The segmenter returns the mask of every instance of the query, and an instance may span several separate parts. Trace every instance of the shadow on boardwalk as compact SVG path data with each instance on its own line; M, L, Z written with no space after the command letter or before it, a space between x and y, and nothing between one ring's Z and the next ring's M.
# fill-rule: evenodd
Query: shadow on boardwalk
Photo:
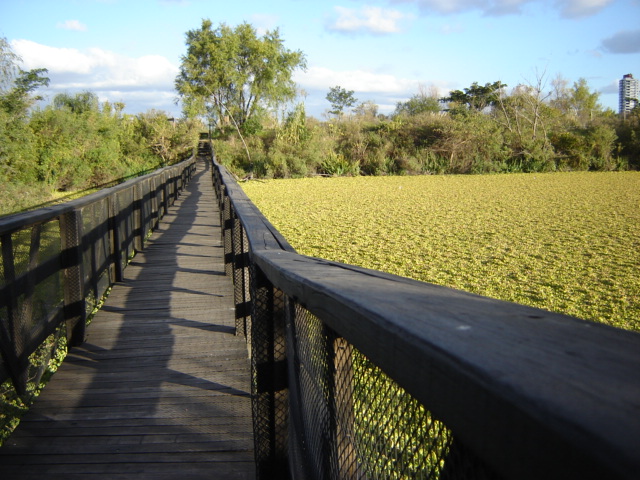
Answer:
M223 250L221 246L219 218L208 167L200 161L195 177L176 204L170 210L142 253L137 255L125 271L125 280L117 284L101 310L88 328L86 344L72 350L63 365L14 434L0 451L0 474L2 478L127 478L179 479L196 478L254 478L248 363L244 341L234 335L233 293L230 280L224 276Z

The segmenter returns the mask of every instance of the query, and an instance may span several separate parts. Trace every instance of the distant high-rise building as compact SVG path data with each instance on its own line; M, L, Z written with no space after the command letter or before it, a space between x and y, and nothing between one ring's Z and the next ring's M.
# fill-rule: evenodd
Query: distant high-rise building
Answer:
M640 96L640 82L638 79L634 79L632 74L626 74L619 82L619 111L620 115L628 113L638 104L638 100Z

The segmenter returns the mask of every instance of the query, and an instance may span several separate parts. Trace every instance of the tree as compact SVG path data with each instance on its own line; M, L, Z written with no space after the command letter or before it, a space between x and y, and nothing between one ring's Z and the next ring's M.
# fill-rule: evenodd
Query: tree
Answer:
M21 60L21 59L12 49L6 38L2 37L0 40L0 92L3 92L12 87L14 79L17 75L19 71L18 64Z
M512 152L512 161L518 169L525 171L543 171L555 169L554 152L548 137L550 123L554 114L553 109L547 101L551 94L544 94L545 86L544 76L538 76L536 85L527 85L521 84L515 87L509 96L499 96L499 108L494 111L495 117L505 129L505 138Z
M441 104L434 86L429 93L423 88L421 87L418 93L405 102L398 102L396 106L395 114L400 115L405 114L409 116L413 116L428 112L437 113L441 110Z
M339 117L343 115L345 109L353 107L357 103L357 99L354 96L354 91L348 91L340 86L330 87L330 91L325 98L331 103L332 110L328 112Z
M35 151L36 141L33 133L27 124L29 108L42 97L31 95L36 89L49 84L49 79L44 76L46 69L36 69L28 71L21 70L16 63L20 60L10 49L5 40L0 40L0 182L12 182L18 180L31 179L35 174Z
M240 128L255 119L262 108L275 107L279 104L295 98L296 92L292 76L295 69L307 67L302 51L292 51L285 48L278 30L268 31L260 39L251 24L243 23L234 29L223 23L213 30L211 21L205 18L200 29L187 31L187 54L181 57L181 68L175 82L176 88L183 101L187 116L195 116L207 113L223 127L235 122Z
M492 83L487 83L482 87L475 81L469 88L465 88L464 91L457 90L451 91L449 96L441 99L442 101L452 103L456 106L463 106L470 110L481 111L488 107L494 106L499 101L500 95L500 91L507 86L499 81Z
M586 124L593 120L595 115L602 113L602 106L598 103L599 97L599 93L590 91L587 81L583 77L574 83L572 88L568 88L568 81L559 76L553 82L553 96L549 103L556 108L569 119L581 126L586 126Z
M56 109L67 109L72 113L80 115L87 112L99 110L99 101L98 97L95 93L88 91L77 93L74 96L64 93L59 94L54 97L53 104Z
M375 119L378 115L379 108L377 104L370 100L368 100L359 104L354 110L354 111L358 116L371 119Z
M28 71L18 70L18 74L13 83L15 85L4 94L0 94L0 107L10 115L18 117L24 117L27 113L28 108L35 102L43 98L39 96L32 96L30 94L42 86L48 86L49 82L49 78L45 76L47 69L41 68Z

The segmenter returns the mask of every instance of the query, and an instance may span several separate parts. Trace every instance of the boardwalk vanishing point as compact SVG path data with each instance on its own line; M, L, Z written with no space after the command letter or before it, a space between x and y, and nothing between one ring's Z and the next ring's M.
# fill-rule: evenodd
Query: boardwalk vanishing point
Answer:
M124 272L124 281L116 283L102 308L88 325L86 343L73 349L16 430L0 450L0 476L2 480L63 479L244 479L255 478L251 410L249 361L244 338L235 336L233 288L231 280L224 274L224 251L221 241L220 219L208 162L199 160L195 176L148 241L146 248L135 256Z

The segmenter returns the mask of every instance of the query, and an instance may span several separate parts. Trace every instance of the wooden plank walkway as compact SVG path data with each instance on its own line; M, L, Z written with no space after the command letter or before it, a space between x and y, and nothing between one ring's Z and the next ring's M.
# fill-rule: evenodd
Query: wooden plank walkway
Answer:
M125 281L116 284L102 309L88 326L86 344L72 350L63 364L14 433L0 450L0 479L13 479L90 478L127 479L255 479L250 398L250 375L245 340L234 335L233 291L231 281L225 277L218 211L209 167L201 160L194 178L153 235L146 249L137 255L125 270Z

